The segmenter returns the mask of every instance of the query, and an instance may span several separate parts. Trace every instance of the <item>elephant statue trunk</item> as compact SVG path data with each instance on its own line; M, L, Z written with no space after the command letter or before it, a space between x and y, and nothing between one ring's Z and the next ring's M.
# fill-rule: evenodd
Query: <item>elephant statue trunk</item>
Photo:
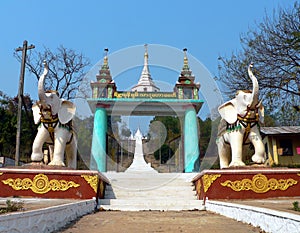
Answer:
M253 87L252 92L251 100L250 103L251 103L249 107L251 109L255 109L258 103L259 91L259 87L258 82L251 69L253 66L252 62L248 67L248 74L252 82Z
M258 98L259 94L259 87L258 82L251 69L253 64L248 65L248 73L253 85L252 91L242 90L237 91L235 98L224 103L218 109L222 119L221 119L219 127L217 140L218 152L220 160L220 167L225 168L229 166L245 166L245 163L242 161L243 157L243 146L252 143L256 152L252 157L252 161L256 163L264 163L265 159L265 151L258 127L259 123L263 123L264 111L263 105L260 103Z
M44 89L44 82L49 70L47 63L44 60L44 71L39 80L38 85L38 91L39 101L32 107L35 123L40 125L38 132L33 143L31 159L34 162L41 162L44 157L43 151L42 149L45 143L49 146L50 156L51 161L48 165L65 166L64 159L65 154L68 166L69 167L76 168L77 159L77 139L73 127L72 120L75 115L76 108L74 104L68 100L60 99L56 91L51 90L46 92Z
M48 65L46 61L43 61L44 69L43 73L40 77L38 83L38 95L41 103L44 103L46 98L45 91L44 92L44 87L45 79L49 71Z

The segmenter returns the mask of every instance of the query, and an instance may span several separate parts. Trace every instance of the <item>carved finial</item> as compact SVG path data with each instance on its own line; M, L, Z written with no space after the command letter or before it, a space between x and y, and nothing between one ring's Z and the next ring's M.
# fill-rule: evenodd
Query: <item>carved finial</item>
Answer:
M187 55L186 51L187 53L187 48L185 48L183 49L184 55L184 67L188 67L188 61Z
M144 44L145 52L144 56L147 57L148 57L148 46L147 48L148 44Z
M105 48L104 51L105 55L103 65L108 65L108 55L107 57L108 53L108 50L109 52L108 48Z

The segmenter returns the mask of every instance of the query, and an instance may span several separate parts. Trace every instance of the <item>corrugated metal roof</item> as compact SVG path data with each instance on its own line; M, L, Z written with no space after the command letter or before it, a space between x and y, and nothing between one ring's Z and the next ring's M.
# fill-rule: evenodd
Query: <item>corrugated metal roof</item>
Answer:
M281 126L279 127L261 127L260 130L262 134L267 135L271 135L288 134L300 134L300 126Z

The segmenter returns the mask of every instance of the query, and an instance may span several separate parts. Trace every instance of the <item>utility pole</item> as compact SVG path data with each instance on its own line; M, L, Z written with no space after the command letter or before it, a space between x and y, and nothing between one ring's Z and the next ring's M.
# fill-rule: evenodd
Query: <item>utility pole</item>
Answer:
M15 162L15 166L19 166L20 152L20 146L21 126L21 120L23 92L24 86L25 66L26 62L26 58L27 50L35 48L35 46L33 45L28 46L28 42L25 40L24 39L23 46L24 47L20 47L14 50L17 52L22 51L22 60L21 67L19 84L18 95L18 105L17 122L17 126L16 143Z

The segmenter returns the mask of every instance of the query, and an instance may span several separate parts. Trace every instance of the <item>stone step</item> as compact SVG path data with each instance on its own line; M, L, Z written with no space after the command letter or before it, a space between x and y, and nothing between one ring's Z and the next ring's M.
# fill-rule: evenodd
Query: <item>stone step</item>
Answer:
M112 188L111 189L120 191L124 190L131 191L138 191L157 190L161 190L163 191L167 189L172 190L181 190L179 189L193 190L194 188L195 187L191 184L187 183L188 184L176 183L154 183L150 182L146 183L140 183L136 182L132 184L130 183L125 182L121 183L116 183L112 182L111 185Z
M167 197L172 198L176 198L178 197L188 199L196 199L196 193L193 186L163 186L158 188L144 189L131 189L133 190L107 186L105 193L105 198L110 199L116 198L119 199L146 198L144 199L156 197L157 198L162 198Z
M185 185L187 184L181 185L183 184L173 185L165 185L149 187L145 186L144 190L141 186L129 187L122 187L115 184L112 185L107 185L107 191L115 191L122 192L122 191L126 192L130 192L155 191L167 191L165 190L172 191L181 191L179 190L194 191L195 189L195 187L193 185L189 184Z
M176 195L177 194L171 193L167 193L167 192L163 194L155 193L133 193L135 192L129 193L114 193L113 192L105 194L105 199L122 199L126 200L131 199L145 199L149 198L160 199L168 198L172 199L175 198L179 198L187 200L196 200L197 198L197 196L193 194L189 193L181 192Z
M205 208L202 201L198 200L188 200L176 199L154 200L150 199L146 200L135 200L105 199L101 199L98 207L107 210L130 211L145 211L150 210L155 211L180 211L184 210L188 211L197 210L205 210Z

